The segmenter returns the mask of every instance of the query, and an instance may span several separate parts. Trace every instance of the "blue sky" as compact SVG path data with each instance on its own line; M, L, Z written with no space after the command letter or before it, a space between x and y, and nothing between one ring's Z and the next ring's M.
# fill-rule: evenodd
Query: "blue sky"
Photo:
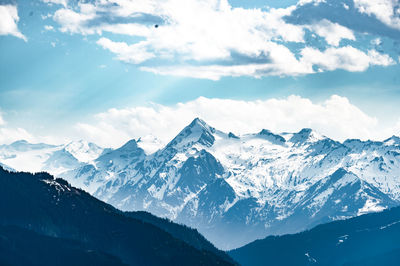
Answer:
M276 131L289 130L310 126L329 136L340 139L349 137L382 138L399 133L400 125L400 67L400 12L398 1L379 0L373 3L365 0L323 1L242 1L204 0L180 2L171 0L153 1L135 1L115 0L93 1L42 0L30 1L4 1L0 2L0 117L0 142L7 143L19 138L26 138L32 141L62 142L68 139L85 138L103 145L118 145L129 138L152 134L166 140L194 116L199 115L216 127L229 128L222 120L231 122L233 130L245 133L247 129L269 128ZM259 119L251 124L224 113L219 118L213 114L216 110L205 111L215 98L226 100L228 109L244 101L249 105L264 104L275 99L285 106L292 94L312 103L310 111L293 124L280 126L279 121ZM335 95L340 96L346 106L337 105L338 116L328 115L315 120L318 107L329 109L327 102ZM167 113L174 111L182 119L167 122L163 110ZM140 115L140 108L150 108L155 117ZM179 114L180 104L192 107L187 115ZM303 106L293 105L287 115L291 117ZM160 128L143 119L162 123L165 128ZM109 120L110 109L121 115ZM106 141L120 131L117 141ZM350 121L362 121L366 117L365 123L359 125ZM166 128L174 128L168 134L162 135ZM247 116L258 116L248 109ZM281 112L266 108L265 112ZM332 127L326 126L326 121L331 121ZM206 100L199 104L199 96Z

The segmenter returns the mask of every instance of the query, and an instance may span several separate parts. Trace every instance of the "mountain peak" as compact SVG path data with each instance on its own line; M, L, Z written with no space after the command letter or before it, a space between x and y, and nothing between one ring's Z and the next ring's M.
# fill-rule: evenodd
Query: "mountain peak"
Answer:
M281 144L285 142L287 141L281 136L273 133L269 130L265 129L262 129L257 135L262 137L275 144Z
M266 129L263 129L257 134L262 135L269 135L273 133L271 131Z
M122 146L117 150L134 150L138 148L138 145L136 140L135 139L131 139Z
M387 145L400 145L400 137L393 135L393 136L385 140L384 143Z
M187 126L170 142L168 146L185 146L188 144L198 143L209 147L213 145L215 139L213 135L216 131L213 127L209 126L206 122L199 118L196 118Z
M15 141L9 145L15 145L28 144L29 142L25 140L19 140Z
M314 131L310 128L304 128L297 133L297 134L308 135L309 135Z
M103 153L104 149L100 147L93 143L80 139L82 140L72 141L66 145L65 145L64 149L67 151L80 161L83 162L89 162L97 158Z
M235 133L229 132L228 137L231 138L235 139L239 139L239 137L234 134Z
M198 117L196 117L187 127L191 128L200 127L207 128L211 128L206 122Z
M295 143L313 142L316 141L323 139L323 137L314 131L310 128L303 128L303 129L296 133L291 137L290 142Z
M14 144L25 144L29 142L23 139L19 139L21 140L13 141L15 142L11 143L11 145Z

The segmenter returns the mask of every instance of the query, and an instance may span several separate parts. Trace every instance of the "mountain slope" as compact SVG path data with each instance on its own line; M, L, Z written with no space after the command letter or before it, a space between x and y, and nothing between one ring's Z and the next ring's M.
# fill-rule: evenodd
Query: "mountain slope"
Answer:
M231 249L271 234L295 233L329 221L347 218L400 205L400 144L396 136L382 142L374 141L348 140L342 143L335 141L306 128L296 133L283 133L277 134L265 129L257 133L237 136L231 132L227 134L212 127L197 117L163 148L152 154L147 154L135 140L131 140L122 147L102 155L91 164L87 164L78 168L60 175L74 185L87 190L95 196L123 210L143 210L196 228L218 247L224 249Z
M308 231L292 235L276 236L271 236L262 240L258 240L238 249L230 251L229 254L242 265L336 265L397 265L400 260L400 243L398 240L400 236L400 208L396 207L379 213L368 214L346 220L333 222L326 224L320 225Z
M85 248L78 251L93 250L99 252L99 256L105 252L109 258L116 257L124 263L131 265L175 265L179 264L192 265L229 265L230 263L219 257L212 252L205 250L199 250L178 239L173 237L168 233L153 225L140 220L128 217L111 206L94 198L84 191L71 187L66 181L54 178L46 173L31 174L25 173L11 173L0 168L0 225L5 226L13 226L23 229L32 231L44 238L45 236L60 239L68 239L79 242Z
M184 225L177 224L167 219L157 217L147 212L139 211L137 212L126 212L124 213L126 216L134 218L156 226L169 233L174 237L183 241L199 250L205 250L210 252L220 257L229 262L235 263L227 254L227 253L216 248L195 229L193 229Z
M18 265L30 266L31 265L91 265L125 265L117 258L103 252L89 249L84 243L71 240L37 234L33 231L13 226L0 226L0 264L13 266Z

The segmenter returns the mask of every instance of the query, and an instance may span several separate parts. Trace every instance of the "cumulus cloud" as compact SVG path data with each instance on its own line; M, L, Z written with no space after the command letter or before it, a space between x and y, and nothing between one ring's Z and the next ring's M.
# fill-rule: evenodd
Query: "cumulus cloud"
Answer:
M381 129L377 119L368 115L351 103L347 98L335 95L322 102L313 102L308 99L293 95L287 98L250 101L244 101L225 99L212 99L201 97L195 100L170 106L156 104L123 109L112 109L96 115L92 123L79 123L75 127L80 136L105 146L117 147L130 139L143 137L149 135L154 135L164 143L170 141L180 130L191 122L195 117L199 117L218 129L227 132L231 131L236 134L255 133L265 128L277 132L298 132L301 128L308 127L337 140L343 140L349 138L374 139L381 139L390 136L400 131L393 131L397 128Z
M0 35L12 35L19 38L24 39L22 40L27 41L27 39L19 30L17 24L19 20L18 12L17 10L17 6L13 5L0 5Z
M187 65L173 66L151 67L141 67L142 70L164 75L171 75L216 80L226 76L250 76L258 78L268 75L274 75L283 76L290 75L294 76L312 73L314 72L310 64L305 64L296 59L295 55L285 46L272 42L268 42L264 44L265 46L265 53L268 53L268 57L258 62L229 65L217 65L219 64L196 66Z
M62 5L65 7L68 5L68 0L41 0L45 3L51 4Z
M300 25L288 23L285 18L289 16L299 7L311 2L318 4L325 1L301 1L296 5L285 8L277 8L255 9L232 7L227 0L188 0L183 2L178 0L146 0L136 1L102 0L98 1L66 5L56 11L52 17L60 26L60 31L75 34L88 35L92 34L101 35L106 32L131 36L139 36L141 40L133 43L117 41L108 36L99 38L97 44L115 54L117 59L128 63L139 64L140 69L158 74L195 77L216 80L224 76L247 76L260 77L270 75L293 76L313 73L313 60L301 60L302 52L305 47L303 54L312 51L313 47L305 41L305 34L307 30L324 38L329 46L339 47L342 39L356 41L356 36L349 28L322 18L316 22ZM327 71L340 68L350 71L362 69L374 64L363 61L361 66L357 61L359 57L349 57L345 60L355 60L347 64L353 67L319 67L320 71ZM358 55L365 55L366 50L359 50ZM292 43L296 43L299 48L293 49ZM325 50L329 53L336 50ZM388 65L378 63L374 65ZM387 56L382 54L382 58Z
M146 49L146 42L139 42L135 44L131 45L127 45L126 43L122 42L114 42L106 38L101 38L96 42L105 49L107 49L116 54L118 59L125 62L137 64L145 61L156 56L152 53L148 52Z
M324 38L329 45L338 46L339 46L341 40L343 39L347 39L355 41L356 39L354 33L349 29L337 23L333 23L328 20L324 19L324 20L309 26L309 28L315 32L318 35Z
M388 66L396 63L390 56L380 53L375 50L370 50L366 53L351 46L347 46L338 48L334 47L329 48L323 51L311 47L307 47L301 50L299 60L285 46L272 43L274 53L271 56L269 63L265 63L238 65L228 65L184 66L141 67L142 70L162 75L171 75L216 80L226 76L250 76L258 78L267 75L277 75L281 76L290 75L294 76L318 72L329 71L340 69L355 72L365 71L369 66Z
M366 70L369 66L374 65L387 66L395 63L394 60L387 55L383 55L379 53L375 50L371 50L365 53L353 47L349 46L337 48L329 48L324 51L321 51L317 49L308 47L301 51L302 57L301 61L306 64L318 66L322 71L329 70L342 69L350 71L362 71Z
M393 28L400 30L400 5L398 0L376 0L372 1L368 0L353 0L356 8L361 12L370 15L374 15L378 19L387 25Z

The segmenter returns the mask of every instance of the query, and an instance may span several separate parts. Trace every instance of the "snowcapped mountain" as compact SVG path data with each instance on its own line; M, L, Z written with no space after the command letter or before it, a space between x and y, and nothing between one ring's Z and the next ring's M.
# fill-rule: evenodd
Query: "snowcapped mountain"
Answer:
M108 151L92 143L89 143L85 141L79 141L71 142L65 145L51 145L42 143L36 144L31 144L24 140L20 140L7 145L0 145L0 162L7 166L19 171L35 172L46 171L56 175L71 169L75 169L83 165L92 161L105 151Z
M270 234L282 234L298 232L322 223L385 209L400 204L400 141L396 136L382 142L372 141L348 140L341 143L320 135L309 128L299 132L276 134L264 129L258 133L237 136L233 133L223 133L197 118L164 147L153 153L146 151L140 141L131 140L119 149L106 152L89 164L85 164L59 175L73 184L88 191L97 197L123 210L144 210L196 228L221 249L234 248Z

